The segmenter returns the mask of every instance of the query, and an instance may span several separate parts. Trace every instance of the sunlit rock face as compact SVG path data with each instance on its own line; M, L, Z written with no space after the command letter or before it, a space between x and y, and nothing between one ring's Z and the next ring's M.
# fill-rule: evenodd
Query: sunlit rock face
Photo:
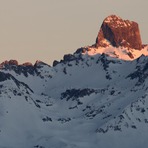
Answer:
M141 50L142 48L142 43L139 28L137 23L132 21L126 20L124 20L119 17L115 15L111 15L104 19L104 20L102 24L99 32L97 37L95 46L97 47L101 46L102 47L106 47L107 45L105 41L104 43L104 40L108 40L111 44L112 46L117 47L121 46L122 47L126 47L134 49Z
M134 60L138 58L143 55L148 56L148 45L146 45L142 44L139 28L137 23L132 21L126 20L124 20L119 17L115 15L111 15L107 17L106 17L103 22L101 26L100 30L96 39L96 43L91 46L82 47L78 49L75 53L77 54L82 53L83 55L87 54L93 56L97 54L105 54L111 57L129 61Z

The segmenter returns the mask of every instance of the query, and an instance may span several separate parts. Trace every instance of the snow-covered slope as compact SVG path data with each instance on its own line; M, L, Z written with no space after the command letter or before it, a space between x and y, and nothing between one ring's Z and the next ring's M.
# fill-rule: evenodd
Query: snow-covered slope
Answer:
M110 57L119 58L117 59L127 60L131 61L138 58L142 55L148 56L148 45L146 45L140 50L133 49L131 48L123 47L119 47L117 48L112 46L109 42L110 41L105 40L104 41L107 46L108 47L100 47L102 46L95 48L97 47L91 46L90 46L83 48L82 52L81 49L80 51L78 49L78 52L81 52L84 54L93 55L100 54L104 54L102 53L109 55Z
M59 62L54 60L52 67L43 62L38 61L33 65L30 63L25 63L20 66L16 60L6 61L0 64L0 148L113 148L147 148L148 143L147 139L148 135L148 45L142 45L139 29L137 23L124 20L112 14L104 21L100 30L95 44L91 46L80 48L73 54L64 55L63 59Z
M76 53L72 55L65 55L63 60L62 60L53 67L47 65L42 63L32 66L32 71L23 72L22 67L18 69L18 65L13 65L15 68L2 67L0 75L0 85L1 89L0 94L0 147L11 148L78 148L95 148L99 147L103 148L110 147L119 148L142 147L146 148L147 144L148 128L148 78L148 57L144 56L132 61L126 61L111 57L105 54L96 54L92 55L80 53Z

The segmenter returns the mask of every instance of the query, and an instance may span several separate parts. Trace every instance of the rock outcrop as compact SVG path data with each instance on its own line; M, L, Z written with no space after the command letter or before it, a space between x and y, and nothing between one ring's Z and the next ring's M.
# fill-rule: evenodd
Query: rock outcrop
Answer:
M11 60L7 61L7 60L3 62L0 64L1 67L9 65L14 66L12 65L18 66L18 61L14 60Z
M141 50L142 46L142 43L139 28L137 23L132 21L126 20L124 20L119 17L115 15L111 15L106 18L105 19L103 22L100 30L97 37L95 46L97 47L101 46L105 47L108 45L108 41L112 46L117 47L121 46L122 47L126 47L134 49Z

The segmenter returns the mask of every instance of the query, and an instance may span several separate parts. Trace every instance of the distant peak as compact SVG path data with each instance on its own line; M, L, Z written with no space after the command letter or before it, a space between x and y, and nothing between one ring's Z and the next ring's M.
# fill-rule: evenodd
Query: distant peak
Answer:
M109 27L116 28L121 28L119 29L123 28L122 29L127 27L127 28L131 26L132 28L132 24L135 24L133 23L137 24L138 23L128 20L124 20L120 17L116 15L111 15L107 17L106 17L103 22L104 23L108 24L111 26Z
M83 54L87 54L92 56L98 54L105 54L110 56L111 57L120 59L125 60L132 60L136 59L142 55L148 56L148 45L142 45L142 43L139 28L137 23L133 21L128 20L124 20L120 17L116 15L111 15L107 17L106 17L103 22L99 31L98 35L96 39L96 43L94 45L80 48L74 53L79 54L79 53Z
M39 60L38 60L34 63L38 65L39 64L43 64L45 63Z
M102 24L96 40L96 47L102 46L104 47L109 45L105 42L104 44L104 40L107 40L112 46L117 47L126 47L134 49L141 50L142 48L142 44L139 27L137 23L132 21L126 20L124 20L120 17L115 15L111 15L107 17L106 17L103 22Z
M20 65L24 66L33 66L33 64L29 62L26 62Z
M51 66L47 64L42 61L38 60L34 63L36 64L32 64L31 62L26 62L22 64L19 64L17 60L8 60L10 61L7 60L5 61L0 64L0 68L6 68L11 69L13 67L25 67L23 68L28 67L29 68L30 67L35 68L39 68L45 65L49 66L49 67Z
M42 61L38 60L37 60L34 65L36 67L40 67L44 65L50 66Z
M18 61L14 60L12 60L6 61L8 60L5 61L0 64L1 66L8 65L14 65L18 66Z
M116 15L110 15L104 19L104 22L111 22L119 20L122 20L122 18Z

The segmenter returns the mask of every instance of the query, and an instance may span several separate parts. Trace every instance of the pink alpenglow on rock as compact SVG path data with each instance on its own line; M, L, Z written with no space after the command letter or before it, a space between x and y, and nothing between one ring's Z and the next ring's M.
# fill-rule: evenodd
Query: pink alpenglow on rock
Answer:
M115 15L111 15L104 19L104 20L102 24L99 32L97 37L95 46L98 47L100 46L105 47L107 46L106 42L104 42L104 40L108 40L112 46L117 47L121 46L122 47L128 47L134 49L141 50L142 48L142 43L139 28L137 23L133 21L125 20L124 20L119 17Z

